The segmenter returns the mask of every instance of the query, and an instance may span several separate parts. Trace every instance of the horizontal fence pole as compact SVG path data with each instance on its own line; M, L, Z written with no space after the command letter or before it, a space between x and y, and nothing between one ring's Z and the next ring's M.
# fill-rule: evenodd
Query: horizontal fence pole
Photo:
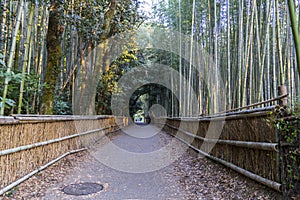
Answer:
M0 196L12 189L26 180L33 176L41 171L42 171L53 164L57 162L63 158L71 154L72 154L87 150L87 148L82 148L84 149L81 149L70 151L55 159L43 166L42 166L39 168L28 174L14 182L5 187L0 190Z
M274 109L271 109L269 108L262 111L256 112L258 111L252 111L236 112L220 115L212 115L207 117L203 117L204 121L205 119L212 120L219 120L217 119L226 120L238 119L251 118L265 116L266 116L270 115L270 111ZM271 108L275 108L275 105L274 107Z
M282 95L272 99L267 100L262 102L256 103L242 107L232 109L222 112L222 113L226 112L230 112L239 110L246 109L257 106L265 104L276 101L283 99L289 96L289 94L284 94Z
M214 115L202 117L159 117L156 119L169 119L179 121L187 121L185 120L196 122L202 122L219 121L223 121L240 119L249 118L253 118L258 117L271 115L269 111L273 110L275 107L274 105L274 107L270 107L266 109L260 109L260 111L256 110L244 111L222 114L218 115Z
M94 115L90 116L72 115L19 115L15 114L17 115L12 115L16 120L23 121L36 121L40 122L51 121L67 121L88 120L93 120L106 119L113 118L113 116L105 115Z
M84 132L83 133L75 134L69 136L65 136L65 137L55 139L42 142L32 144L18 147L6 150L4 150L0 151L0 156L6 155L14 153L21 151L27 150L38 147L48 145L54 143L59 142L70 139L77 137L83 136L85 135L94 134L92 133L103 131L108 129L111 128L117 127L116 125L114 126L109 126L104 128L98 129L93 130Z
M11 115L13 116L5 117L7 116L3 117L0 116L0 125L5 124L9 124L28 123L41 123L48 122L67 121L73 121L92 120L107 119L112 118L112 116L106 115L87 116L73 115Z
M201 140L205 142L212 143L224 144L241 147L256 149L272 151L274 151L278 152L278 144L276 143L255 142L243 141L227 140L215 139L211 139L198 136L186 131L176 127L168 124L159 123L157 124L164 125L165 125L171 128L179 131L191 137Z
M213 156L193 146L181 138L173 135L171 135L182 142L194 150L206 157L210 158L210 159L220 163L238 172L243 175L256 181L262 184L281 192L281 184L262 177L258 175L239 167L231 163L221 159Z
M18 120L13 117L4 117L0 116L0 124L15 124L19 123L19 120Z

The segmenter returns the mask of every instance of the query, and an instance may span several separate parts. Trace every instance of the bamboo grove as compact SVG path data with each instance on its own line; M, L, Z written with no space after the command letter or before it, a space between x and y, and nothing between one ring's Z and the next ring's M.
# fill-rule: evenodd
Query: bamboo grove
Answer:
M298 99L300 90L299 81L299 43L299 32L300 28L299 11L299 1L261 0L231 0L221 1L217 0L199 1L191 0L187 1L173 0L160 2L156 7L156 13L157 19L164 26L169 27L193 38L194 42L200 44L203 49L210 54L224 82L224 88L226 99L227 108L234 107L240 107L258 102L278 96L277 87L284 84L288 86L290 96L291 104L295 104ZM190 78L194 88L202 84L194 81L197 74L191 76L188 63L179 62L177 67L188 81ZM208 97L215 92L223 92L221 91L208 91L202 90L203 95L199 94L201 103L200 109L207 110L207 105L212 103ZM189 94L185 89L182 96L182 102L188 101ZM191 113L191 109L187 106L184 106L184 115Z
M218 103L214 99L221 93L225 95L227 108L239 107L277 97L277 87L284 84L288 86L291 104L297 103L300 92L300 63L300 53L299 40L300 22L299 1L295 0L191 0L169 0L157 2L153 8L153 17L147 20L140 9L143 5L143 1L131 0L108 0L82 1L74 0L56 1L2 0L0 9L1 23L0 38L0 102L1 116L18 113L32 114L74 114L74 105L83 105L79 109L79 114L111 114L110 101L112 93L116 92L118 79L126 72L139 65L143 65L149 61L165 64L180 72L187 81L188 87L181 87L180 83L172 83L172 87L180 87L180 96L176 100L171 91L158 86L148 85L133 97L131 103L134 110L138 111L134 104L148 101L148 106L158 102L166 107L168 116L187 116L213 113L220 111L215 108ZM130 43L118 60L110 60L107 52L102 52L105 65L96 67L97 55L93 54L93 49L100 44L105 45L106 39L124 31L135 30L141 26L154 26L176 31L190 38L191 44L187 44L181 37L178 42L181 51L189 51L190 46L197 45L211 56L214 64L207 63L207 68L215 68L224 83L224 87L220 90L213 89L220 86L219 81L205 83L202 77L209 75L199 73L200 66L193 66L187 61L174 54L157 50L136 49L135 40L129 37ZM192 90L196 91L199 105L199 113L193 113L194 108L190 104ZM97 87L88 92L86 78L96 73ZM86 106L74 101L76 94L80 102L89 97L95 104ZM197 52L190 52L190 61L197 57ZM150 98L138 98L146 92ZM155 97L160 96L160 103ZM178 112L178 105L183 109Z

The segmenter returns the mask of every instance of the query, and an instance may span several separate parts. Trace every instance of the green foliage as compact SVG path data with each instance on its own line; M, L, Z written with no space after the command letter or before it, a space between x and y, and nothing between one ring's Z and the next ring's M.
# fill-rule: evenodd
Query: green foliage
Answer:
M113 93L117 93L121 95L122 95L122 91L118 88L118 82L122 75L127 72L131 70L135 67L141 64L140 57L140 53L136 50L132 50L134 51L124 51L123 54L110 65L107 71L103 72L103 73L100 77L97 88L96 103L97 110L97 114L111 114L111 97Z
M300 115L299 116L300 104L297 98L293 104L293 108L289 108L285 106L282 107L276 106L274 111L270 113L271 117L266 121L271 125L275 126L279 133L278 135L280 143L285 145L280 147L280 159L282 170L281 178L283 183L283 192L289 195L294 190L300 187L300 173L299 169L300 163L300 124L298 120Z
M83 37L85 41L93 41L102 42L103 38L104 31L104 27L107 20L105 14L109 10L110 2L109 0L82 1L76 0L74 1L68 0L64 1L63 8L66 15L62 20L64 24L73 25L76 29L81 37ZM106 37L110 37L118 33L126 31L131 30L143 21L143 17L141 13L137 12L137 10L141 3L137 0L123 0L121 1L117 1L117 5L116 10L113 17L112 22L109 28L109 33Z
M12 72L8 73L6 68L0 68L0 85L4 86L4 81L7 77L9 81L7 97L3 100L2 96L1 98L0 96L0 107L4 106L6 109L7 107L5 115L8 115L15 112L16 104L18 101L20 90L20 84L22 79L22 75L21 72L16 72L10 71ZM37 75L33 74L26 74L25 77L24 93L23 100L23 105L22 109L23 111L34 112L35 108L32 108L31 105L33 100L33 96L36 91L38 91L39 87L39 78ZM0 86L0 94L2 94L4 88Z
M5 194L6 197L10 197L14 195L15 193L16 192L20 189L18 187L14 187L14 188L7 192Z
M273 120L273 121L277 129L280 133L280 140L282 144L289 144L281 148L281 162L283 162L284 170L285 174L284 181L286 183L284 191L285 189L288 193L294 189L299 187L300 173L299 169L300 159L300 126L299 121L295 120L291 120L283 118ZM295 106L291 112L296 118L299 117L298 106Z
M12 71L9 73L7 73L7 71L6 67L4 68L0 68L0 85L4 86L5 79L7 79L10 83L8 86L8 94L4 100L1 96L0 102L1 100L0 107L10 108L8 109L13 109L16 105L17 100L16 97L18 97L19 92L18 91L18 84L20 83L22 74L18 73L17 74ZM0 94L3 94L4 88L5 87L0 87ZM7 112L6 114L8 114Z
M297 117L300 117L300 96L298 97L296 97L293 102L293 105L292 114Z
M277 128L281 133L285 141L291 144L293 144L298 141L300 134L300 129L299 129L291 122L284 119L280 119L276 122L276 126Z
M71 95L67 94L64 94L60 95L56 95L55 98L54 103L53 114L60 115L71 115L72 113L72 104L69 97Z
M41 88L45 88L49 86L45 83L39 84L40 80L39 76L33 73L26 75L25 76L24 88L23 101L22 107L23 113L26 111L26 113L36 113L36 112L38 109L36 104L35 106L33 102L36 97L41 96L42 93Z

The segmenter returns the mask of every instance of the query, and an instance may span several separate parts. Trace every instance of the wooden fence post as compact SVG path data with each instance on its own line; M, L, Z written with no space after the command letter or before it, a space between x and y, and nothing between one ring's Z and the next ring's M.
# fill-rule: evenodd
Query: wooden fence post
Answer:
M286 95L288 94L287 90L287 86L285 85L280 85L282 86L278 86L278 94L279 96ZM279 100L279 105L282 106L286 106L288 103L288 97L285 97Z

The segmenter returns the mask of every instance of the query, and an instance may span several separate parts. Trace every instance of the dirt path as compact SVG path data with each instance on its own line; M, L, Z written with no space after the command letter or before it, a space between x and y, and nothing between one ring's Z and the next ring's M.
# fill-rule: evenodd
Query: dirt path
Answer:
M9 198L4 199L50 199L103 199L107 200L128 199L151 199L155 200L176 199L282 199L278 193L242 176L223 166L213 162L208 159L200 157L193 151L189 149L185 151L187 147L180 142L154 127L150 126L137 127L130 127L123 133L116 133L96 144L92 150L71 161L67 159L48 169L37 177L32 178L20 186L18 191ZM97 193L85 196L72 196L64 194L62 190L67 185L88 182L103 184L105 189ZM174 156L178 156L177 160L170 162Z

